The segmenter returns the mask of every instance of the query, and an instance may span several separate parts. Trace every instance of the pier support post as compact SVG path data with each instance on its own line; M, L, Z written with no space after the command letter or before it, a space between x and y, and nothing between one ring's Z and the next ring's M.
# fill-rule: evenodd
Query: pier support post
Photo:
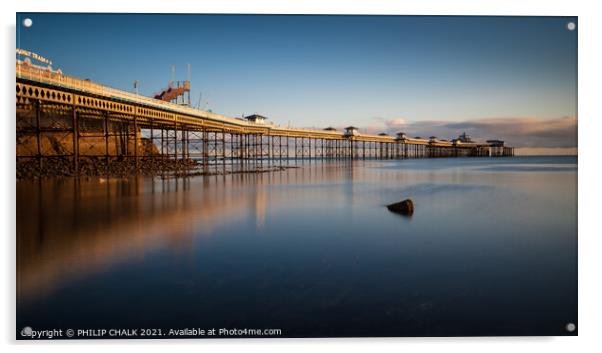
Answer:
M41 104L40 100L35 100L34 103L35 114L36 120L36 157L38 161L38 166L41 173L43 164L42 160L41 145Z
M186 140L186 154L187 152L186 158L189 159L191 158L190 149L190 130L188 130L185 132Z
M154 137L154 119L151 118L150 121L150 149L151 159L154 163L155 158L154 149L155 144Z
M174 122L174 158L177 162L178 156L178 137L177 122Z
M282 136L280 136L278 137L279 141L279 159L281 165L282 163L283 153Z
M162 158L165 158L165 153L164 149L165 143L165 132L164 127L161 127L161 147L160 151Z
M218 130L214 131L213 150L214 157L213 155L213 157L216 170L217 173L217 169L219 162L219 157L218 144L219 146L218 139Z
M257 158L260 165L264 164L263 163L263 149L264 151L263 142L263 134L258 133L257 135L256 133L256 158ZM258 144L257 142L258 140Z
M187 159L187 138L186 134L185 125L183 125L179 128L181 128L181 157L183 160Z
M108 173L108 168L110 163L109 152L109 113L108 111L104 113L104 122L105 152L105 156L107 171Z
M138 151L138 130L137 119L137 115L134 115L134 150L135 168L137 173L139 168Z
M243 147L243 136L241 132L237 132L235 135L236 137L235 141L237 148L237 153L236 158L237 156L237 162L241 165L242 165L243 157L242 153Z
M298 148L297 137L294 137L294 141L295 153L295 160L299 159L298 158Z
M286 138L286 149L287 165L289 164L290 160L290 145L289 147L290 142L290 138L288 135Z
M76 176L79 175L79 125L77 117L77 109L75 105L73 105L72 110L72 116L73 138L73 161L74 173Z
M224 129L223 128L221 132L222 134L222 162L223 172L225 176L226 170L226 160L227 156L226 151L226 139L225 137L226 133Z
M202 129L202 161L203 167L205 171L206 172L208 168L208 157L209 159L208 152L208 137L207 130L204 126Z

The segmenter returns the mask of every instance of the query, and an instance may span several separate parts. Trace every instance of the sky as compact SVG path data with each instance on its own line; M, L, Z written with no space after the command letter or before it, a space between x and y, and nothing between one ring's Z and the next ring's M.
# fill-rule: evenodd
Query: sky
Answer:
M575 149L577 142L577 31L566 28L569 22L577 23L577 17L459 17L369 16L169 15L84 14L22 14L17 14L17 46L53 60L53 67L73 76L90 79L109 86L132 91L135 79L139 82L139 93L150 96L168 85L172 65L176 65L176 79L187 79L186 66L191 64L192 104L224 115L238 117L255 113L267 116L273 123L300 127L357 126L361 132L371 133L404 131L413 136L452 138L464 131L479 139L502 139L517 147ZM34 20L31 28L20 25L25 17Z

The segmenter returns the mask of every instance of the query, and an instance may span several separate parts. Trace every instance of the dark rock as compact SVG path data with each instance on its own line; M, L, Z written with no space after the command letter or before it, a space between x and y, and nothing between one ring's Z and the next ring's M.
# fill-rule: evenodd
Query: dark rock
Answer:
M412 200L410 199L406 199L406 200L388 205L387 204L387 209L388 207L389 211L405 215L410 215L413 213L414 209L414 205Z

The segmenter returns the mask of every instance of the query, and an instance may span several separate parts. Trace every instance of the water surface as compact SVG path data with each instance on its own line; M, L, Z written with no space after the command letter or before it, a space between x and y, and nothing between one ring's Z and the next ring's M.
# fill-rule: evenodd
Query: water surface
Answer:
M564 335L566 323L577 322L577 161L575 157L510 157L371 161L303 162L300 168L273 173L184 178L74 179L17 182L17 249L18 290L17 327L45 328L279 328L285 336L528 335ZM384 205L411 197L417 209L411 218L389 212Z

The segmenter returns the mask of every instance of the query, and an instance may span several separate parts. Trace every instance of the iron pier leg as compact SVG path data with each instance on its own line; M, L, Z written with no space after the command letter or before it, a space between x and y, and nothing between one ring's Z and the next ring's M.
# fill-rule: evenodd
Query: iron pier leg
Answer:
M138 171L139 166L138 155L138 130L137 119L137 115L135 115L134 118L134 151L135 167L137 173ZM129 128L128 131L129 133Z
M173 155L174 160L177 160L178 158L178 142L177 129L175 123L174 125L173 130L172 134L173 133L174 151ZM169 141L168 142L169 144Z
M165 158L164 148L165 142L164 131L165 131L163 127L161 127L161 149L160 151L162 158Z
M110 165L109 152L109 113L105 112L104 126L105 148L105 156L107 172L108 174L109 163Z
M221 134L222 132L222 161L223 173L225 176L226 172L226 149L225 130L222 129Z
M208 137L206 128L202 128L202 147L203 151L202 155L203 163L203 167L206 174L208 167Z
M73 159L74 172L76 176L79 175L79 128L77 116L77 109L74 104L72 110L72 114L73 136L73 155L74 161Z
M34 102L36 121L36 140L37 148L36 157L38 161L38 167L40 171L40 173L42 172L42 168L43 162L42 164L41 142L41 122L40 124L41 116L41 102L38 100L34 101Z

